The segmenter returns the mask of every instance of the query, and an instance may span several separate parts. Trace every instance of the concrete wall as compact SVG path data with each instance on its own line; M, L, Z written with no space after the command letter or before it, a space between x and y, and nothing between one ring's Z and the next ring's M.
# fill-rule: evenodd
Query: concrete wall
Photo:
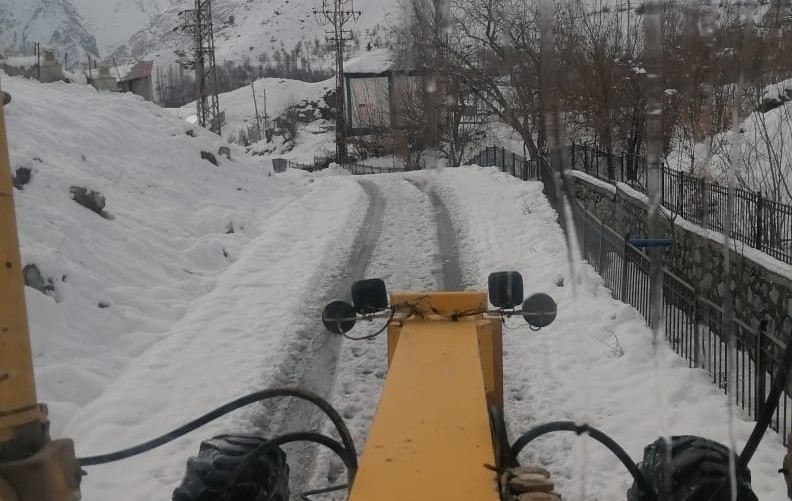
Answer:
M137 79L130 81L129 86L129 90L133 93L141 96L147 101L153 101L153 91L152 82L150 77L143 78Z
M665 254L665 264L668 269L697 289L698 293L716 304L723 304L726 287L731 288L735 302L735 313L737 318L757 329L762 321L767 321L765 331L778 336L785 340L792 338L792 266L785 264L739 242L735 243L730 251L732 270L731 277L723 277L724 254L721 234L707 231L686 221L675 220L671 214L665 214L663 220L664 236L673 235L674 244ZM580 203L608 226L621 235L647 236L647 205L645 197L621 185L614 187L584 175L576 175L574 183L576 196Z
M64 79L63 67L55 58L51 51L43 51L40 62L40 70L37 64L29 65L21 65L9 64L9 61L4 60L0 60L0 67L10 76L22 76L26 78L38 79L39 74L41 83L48 83Z

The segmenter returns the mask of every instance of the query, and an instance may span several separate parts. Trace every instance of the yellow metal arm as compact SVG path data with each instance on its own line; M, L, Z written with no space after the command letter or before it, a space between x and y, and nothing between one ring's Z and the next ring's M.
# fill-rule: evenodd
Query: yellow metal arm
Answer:
M423 316L392 327L389 333L390 368L349 501L413 501L446 499L480 501L496 501L500 499L496 474L491 468L496 462L488 410L488 400L498 400L502 394L500 380L493 372L500 370L500 360L496 367L491 363L494 352L500 359L500 332L498 322L472 316L453 323L435 312L466 311L486 307L487 296L483 293L428 293L419 296L427 299L423 303L435 309L422 312ZM415 300L419 295L394 295L392 304Z
M12 181L4 117L4 99L0 99L0 501L72 501L79 498L80 471L74 455L72 440L49 441L46 413L37 401L24 293L24 287L13 196Z
M15 214L11 173L6 135L3 106L0 102L0 460L19 459L25 455L37 451L45 442L45 434L42 425L42 415L37 402L24 294L24 289Z

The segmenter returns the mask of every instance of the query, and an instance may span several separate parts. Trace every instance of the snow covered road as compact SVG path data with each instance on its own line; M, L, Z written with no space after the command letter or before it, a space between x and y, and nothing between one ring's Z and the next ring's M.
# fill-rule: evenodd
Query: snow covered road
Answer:
M39 397L50 405L54 436L74 437L80 457L118 450L162 434L219 405L254 390L285 384L305 386L329 397L348 422L361 451L387 370L385 336L364 342L344 342L322 330L320 311L329 300L348 298L351 282L362 277L382 277L390 289L484 289L491 271L518 270L526 278L526 292L549 292L560 305L555 325L537 334L512 321L504 339L507 416L513 436L541 422L560 419L585 420L613 436L635 460L662 431L698 434L729 443L726 397L666 348L653 354L648 328L635 310L612 299L593 269L579 262L577 276L571 276L564 239L538 183L523 183L492 169L473 168L355 177L333 169L312 175L299 172L272 175L271 168L237 149L217 166L200 159L204 151L215 151L225 143L206 131L196 130L135 97L102 95L79 86L35 84L13 77L2 81L15 98L7 110L12 168L30 168L33 179L15 194L24 264L36 264L53 290L26 289ZM143 456L115 464L89 468L84 483L84 499L130 501L168 498L202 439L224 432L275 432L315 426L315 415L289 405L248 408ZM568 499L621 500L630 482L626 472L598 445L560 434L532 444L525 456L552 469L560 490ZM326 453L307 449L290 450L296 490L343 482L343 472ZM775 433L768 434L750 465L760 500L783 500L784 486L776 471L784 451ZM74 184L99 191L107 198L106 218L75 204L69 193ZM737 447L743 444L753 424L735 420ZM360 325L355 333L373 333L378 325Z

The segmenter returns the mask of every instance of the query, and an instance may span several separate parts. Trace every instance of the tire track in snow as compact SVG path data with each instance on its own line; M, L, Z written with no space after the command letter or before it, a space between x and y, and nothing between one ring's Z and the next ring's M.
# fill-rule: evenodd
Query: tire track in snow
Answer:
M441 201L423 178L406 178L401 175L372 176L385 194L385 227L373 258L365 276L382 278L390 290L425 290L459 288L460 279L456 237L456 233L450 222L450 216ZM372 340L343 343L331 401L347 422L358 449L358 453L362 453L370 424L373 418L387 371L387 339L384 334ZM345 468L331 453L322 451L318 455L310 487L319 488L345 482ZM382 326L382 321L356 326L355 336L372 334ZM343 492L327 499L342 499ZM332 434L330 426L322 430Z
M321 323L321 311L328 302L338 299L351 300L351 284L363 278L381 233L384 216L384 202L382 192L375 183L364 180L357 180L368 197L368 205L361 208L366 214L347 259L341 263L331 264L328 269L318 271L324 276L320 294L310 300L304 323L295 331L294 336L298 341L292 345L271 387L288 386L305 389L327 398L332 388L339 356L342 338L330 335ZM275 436L291 431L316 431L325 418L313 405L294 399L288 399L281 404L265 405L258 425L265 436ZM285 446L291 471L291 487L293 498L303 490L316 452L316 445L305 443Z
M425 176L419 179L407 179L411 184L428 195L432 205L436 222L440 257L442 264L442 272L439 276L437 289L449 291L458 291L463 289L463 284L457 240L457 232L448 209L431 183Z

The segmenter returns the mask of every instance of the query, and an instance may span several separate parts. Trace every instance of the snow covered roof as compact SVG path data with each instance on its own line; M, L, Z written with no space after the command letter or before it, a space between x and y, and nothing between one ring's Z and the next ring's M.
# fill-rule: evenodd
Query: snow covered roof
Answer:
M385 49L379 49L364 53L351 59L345 63L345 70L346 74L363 73L378 74L393 70L393 63L391 59L389 51Z

